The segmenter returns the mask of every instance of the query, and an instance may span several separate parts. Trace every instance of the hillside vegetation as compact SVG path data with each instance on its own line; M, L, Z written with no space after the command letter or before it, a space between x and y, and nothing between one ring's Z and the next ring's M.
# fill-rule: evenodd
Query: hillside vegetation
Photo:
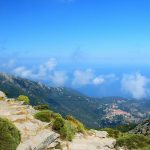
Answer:
M126 130L127 131L127 129L125 126L125 130L123 130L124 127L123 125L121 129L122 130L124 131L122 133L120 130L119 132L120 126L117 131L117 127L116 129L111 128L107 128L101 129L108 132L109 136L116 139L116 144L115 146L117 150L119 147L123 147L128 150L149 150L150 148L150 138L148 138L142 135L128 133L128 132L124 132Z
M66 118L64 118L58 113L56 113L52 111L48 110L48 108L44 106L47 106L45 105L39 105L34 108L38 109L37 108L41 110L34 115L36 119L38 119L45 122L50 122L52 124L52 128L61 135L61 138L67 140L71 141L74 137L76 133L85 133L86 131L86 130L83 124L72 116L66 116ZM42 111L41 109L42 107ZM45 111L44 109L45 107Z
M2 118L0 118L0 150L16 150L16 149L19 144L21 140L21 136L19 131L12 122L6 119Z

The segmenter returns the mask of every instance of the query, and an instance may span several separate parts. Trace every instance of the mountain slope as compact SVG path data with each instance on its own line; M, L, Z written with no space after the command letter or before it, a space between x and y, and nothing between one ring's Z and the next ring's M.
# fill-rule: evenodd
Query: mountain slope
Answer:
M0 90L1 90L8 94L9 97L17 97L22 94L29 96L32 105L41 104L41 103L45 103L49 104L51 108L60 113L64 115L66 115L70 114L81 120L88 126L92 127L98 126L98 118L102 117L103 111L104 110L98 109L99 104L97 101L93 101L92 99L85 96L71 89L61 87L59 88L48 87L40 83L21 78L1 73L0 76Z
M32 105L35 105L43 103L47 103L50 107L52 109L57 112L62 114L64 116L69 114L74 116L81 121L88 127L93 128L106 127L119 125L133 122L136 123L146 118L150 118L150 102L147 100L138 101L133 99L134 100L129 100L124 98L118 97L114 97L94 98L88 97L74 90L69 88L59 87L55 88L53 87L49 87L43 84L26 79L9 75L8 74L0 73L0 90L4 91L9 97L13 97L15 98L22 94L29 97Z
M129 132L131 133L138 134L142 134L142 135L150 137L150 119L147 119L145 120L141 123L137 125L134 129Z

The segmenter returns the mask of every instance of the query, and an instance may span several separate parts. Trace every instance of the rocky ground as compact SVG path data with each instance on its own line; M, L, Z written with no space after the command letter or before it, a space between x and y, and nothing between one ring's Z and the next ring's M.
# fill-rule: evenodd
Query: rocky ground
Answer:
M56 150L54 149L61 150L114 150L115 140L116 139L108 138L107 132L101 131L90 130L86 135L81 134L77 134L73 141L72 142L62 141L59 136L59 134L52 130L51 125L48 123L42 122L34 118L33 115L37 112L30 106L26 105L22 105L22 103L20 102L16 102L12 100L7 99L5 100L0 100L0 117L4 117L7 118L13 122L20 131L21 133L22 139L20 144L17 149L18 150Z
M134 129L129 132L129 133L140 134L145 136L150 137L150 119L147 119L145 120L141 123L137 125Z

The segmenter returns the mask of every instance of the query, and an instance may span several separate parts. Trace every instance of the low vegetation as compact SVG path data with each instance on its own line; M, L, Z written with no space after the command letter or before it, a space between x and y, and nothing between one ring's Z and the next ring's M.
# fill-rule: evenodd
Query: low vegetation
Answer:
M0 118L0 150L16 150L16 149L19 144L21 140L21 136L19 131L15 126L13 123L6 119Z
M76 132L86 133L85 132L85 128L83 124L72 116L66 116L66 121L67 119L76 130Z
M116 139L122 136L123 133L117 130L110 128L105 128L101 130L106 131L109 135L111 137Z
M133 129L138 125L134 123L129 123L131 124L121 125L113 128L115 129L122 132L127 132Z
M64 126L65 122L65 120L61 117L56 117L56 118L53 124L53 129L57 131L61 131L59 130Z
M25 105L28 105L30 101L28 97L23 95L20 95L17 99L17 101L23 101Z
M62 138L70 141L74 138L75 134L79 132L84 133L85 133L85 128L83 124L71 116L67 116L64 120L63 118L58 116L57 118L56 116L56 118L53 125L53 129L59 132Z
M150 148L150 138L146 137L142 135L132 134L130 134L126 132L126 134L124 131L124 133L116 129L108 128L104 128L106 129L101 129L107 131L110 137L111 137L115 138L117 142L116 143L116 148L120 147L124 147L129 150L134 150L132 149L141 150L149 150Z
M55 121L54 120L53 129L60 133L61 137L62 138L67 140L70 141L74 138L76 131L75 127L68 121L64 119L61 117L57 117Z
M37 110L49 110L50 109L48 105L47 104L44 104L40 105L34 106L34 109Z
M51 116L52 112L49 110L42 110L44 111L37 112L34 116L35 118L44 122L50 122L51 120Z
M74 138L75 134L79 132L81 133L85 133L85 128L83 124L79 121L73 117L71 116L66 116L65 119L58 113L56 113L52 111L50 111L48 106L46 105L40 105L33 107L37 110L41 110L34 115L36 119L40 120L44 122L51 122L52 124L53 131L54 130L56 131L62 136L60 137L66 140L70 141Z
M123 146L130 150L134 149L141 150L141 149L145 150L148 149L146 150L150 149L150 138L148 138L142 135L133 134L129 134L125 133L127 134L123 134L123 136L122 136L117 139L117 143L116 146L119 147L117 146L121 147Z
M75 127L68 121L65 121L65 123L63 127L59 129L61 130L59 132L61 136L61 137L69 141L72 141L73 137L74 138L76 131Z

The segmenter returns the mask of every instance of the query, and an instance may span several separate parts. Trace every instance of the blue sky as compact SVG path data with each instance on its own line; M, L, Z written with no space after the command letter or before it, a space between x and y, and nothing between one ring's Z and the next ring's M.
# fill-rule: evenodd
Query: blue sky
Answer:
M0 0L0 50L1 54L0 58L0 70L21 76L41 81L51 85L63 86L67 86L75 88L93 96L122 95L128 95L137 98L141 98L149 95L149 79L150 75L148 69L150 62L150 18L150 8L149 10L150 0L66 0ZM129 86L134 88L129 90L123 82L125 79L129 81ZM141 96L135 96L134 91L141 94ZM138 87L136 90L134 86ZM115 89L111 90L113 86Z

